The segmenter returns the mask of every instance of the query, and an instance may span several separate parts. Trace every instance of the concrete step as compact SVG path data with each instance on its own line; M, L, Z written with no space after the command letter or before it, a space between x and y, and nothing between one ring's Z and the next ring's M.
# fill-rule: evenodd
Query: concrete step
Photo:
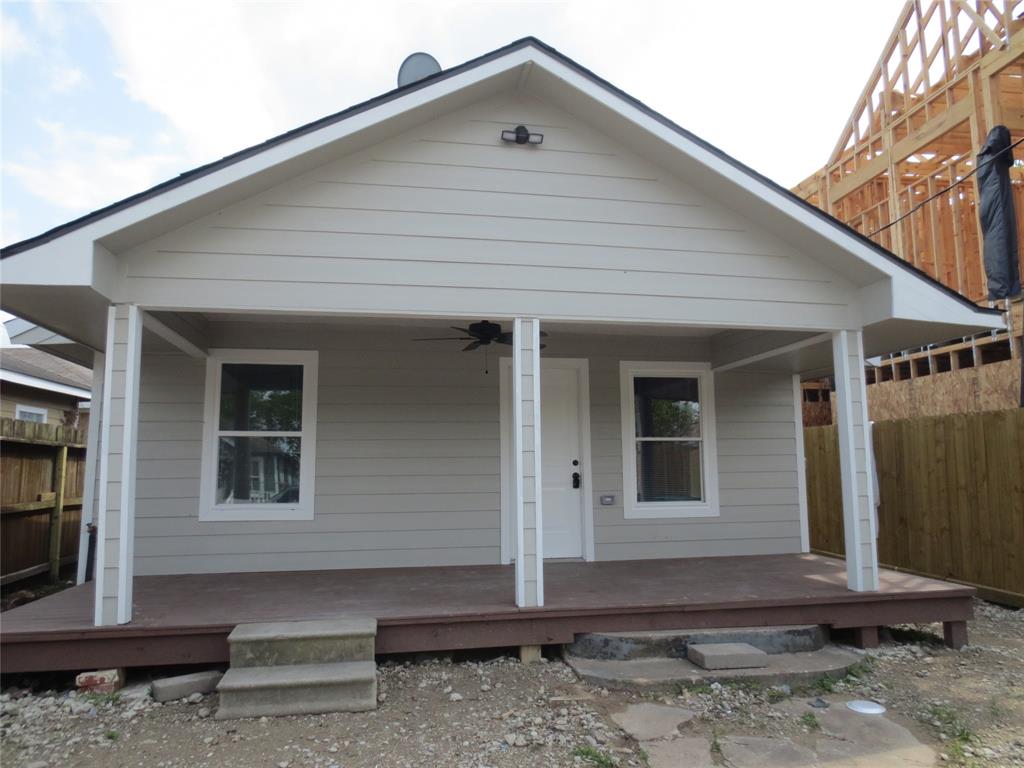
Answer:
M581 634L565 649L575 657L607 660L664 657L686 659L686 645L700 643L746 643L769 654L810 652L823 648L828 638L825 627L811 624L767 627L743 627L719 629L673 630L642 632L610 632Z
M713 682L742 681L753 681L768 685L800 685L814 682L826 676L841 678L862 659L858 654L832 645L815 651L800 653L766 654L764 667L721 670L706 670L684 659L672 658L639 658L628 660L607 660L582 658L566 654L566 661L584 681L606 688L639 691L672 692L683 686L694 686Z
M347 661L373 661L375 652L376 619L370 618L346 618L334 620L239 624L228 637L231 668L264 667L307 664L322 664Z
M692 643L687 646L687 659L701 668L709 670L721 670L751 668L762 668L766 665L767 653L746 643Z
M368 711L376 708L377 698L376 666L373 661L353 661L324 664L307 664L270 667L250 667L228 670L218 686L220 698L216 720L252 717Z

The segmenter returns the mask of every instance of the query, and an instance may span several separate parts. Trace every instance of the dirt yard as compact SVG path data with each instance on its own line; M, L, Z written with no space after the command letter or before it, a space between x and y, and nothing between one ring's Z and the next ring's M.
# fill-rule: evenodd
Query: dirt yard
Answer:
M557 659L526 667L508 656L459 661L383 662L379 674L380 703L377 712L221 722L213 719L216 695L163 705L151 701L144 680L113 696L79 696L65 690L31 691L21 686L30 681L6 681L0 709L0 746L4 768L74 766L169 768L200 767L355 768L419 766L488 767L608 766L749 765L764 768L773 765L917 766L921 765L1024 766L1024 611L1011 611L979 602L968 649L955 653L940 645L938 625L896 628L892 641L867 656L855 676L799 692L755 686L714 685L669 696L648 697L589 688ZM870 698L885 704L887 736L874 745L854 743L875 738L867 731L840 735L837 715L849 717L843 703L850 698ZM643 709L668 714L668 731L640 743L619 727L624 709L645 702L660 706Z

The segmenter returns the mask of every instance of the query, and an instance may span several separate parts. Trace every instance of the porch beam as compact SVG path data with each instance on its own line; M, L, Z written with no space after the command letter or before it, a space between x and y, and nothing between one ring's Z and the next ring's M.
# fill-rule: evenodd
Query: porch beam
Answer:
M88 525L97 521L97 468L99 464L100 436L102 422L105 418L103 414L104 390L103 386L106 356L101 352L93 352L92 393L86 444L85 467L83 486L83 500L81 513L76 584L84 584L86 579L89 544Z
M838 429L841 484L848 586L852 591L875 591L879 590L877 547L874 516L874 495L871 478L870 455L867 449L870 438L864 370L862 335L860 331L841 330L832 334L834 371L836 386L836 413Z
M100 478L97 509L98 519L94 623L98 626L129 623L132 617L134 521L140 362L141 358L142 313L136 305L116 305L109 308L104 373L103 412L100 439Z
M516 525L516 602L518 607L539 607L544 605L542 480L541 473L540 327L538 319L515 318L513 325L513 370L512 374L513 422L513 463L514 467L513 490Z
M196 338L191 339L187 337L196 335L190 332L184 333L172 327L162 320L155 317L152 313L143 311L142 314L144 327L174 346L182 352L192 357L203 358L208 356L207 348L202 344L200 339Z
M723 372L748 365L818 344L829 342L832 337L832 333L822 333L769 349L738 359L712 366L712 370L717 373Z

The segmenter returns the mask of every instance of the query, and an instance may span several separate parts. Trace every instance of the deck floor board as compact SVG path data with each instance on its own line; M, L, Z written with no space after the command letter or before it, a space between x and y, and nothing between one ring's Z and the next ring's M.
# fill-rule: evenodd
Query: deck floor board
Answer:
M0 645L6 665L44 669L63 653L82 651L83 660L115 660L113 651L102 651L100 642L133 638L131 664L173 657L172 643L192 635L196 650L181 650L180 659L210 660L224 654L226 633L239 623L366 616L378 619L378 648L479 647L559 640L598 626L633 628L683 627L691 616L705 624L728 613L733 624L743 615L762 623L801 623L806 620L838 626L855 626L878 610L904 621L962 619L969 606L971 588L882 568L880 592L858 593L847 590L845 562L815 554L785 555L592 562L552 562L545 565L546 601L544 608L518 609L514 603L514 567L494 565L410 568L141 576L134 581L134 621L125 626L96 628L92 624L93 584L75 587L3 613L0 623Z

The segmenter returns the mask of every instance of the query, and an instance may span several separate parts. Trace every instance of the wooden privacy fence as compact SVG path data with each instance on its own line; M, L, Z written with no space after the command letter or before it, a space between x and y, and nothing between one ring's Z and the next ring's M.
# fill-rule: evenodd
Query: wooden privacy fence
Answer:
M876 422L872 430L879 485L878 542L880 564L976 586L981 596L1024 607L1024 409L1006 410ZM836 426L805 428L809 522L812 549L843 555L845 551Z
M2 418L0 422L0 585L49 571L52 580L58 578L60 565L77 560L85 469L85 435L83 431L67 427Z

